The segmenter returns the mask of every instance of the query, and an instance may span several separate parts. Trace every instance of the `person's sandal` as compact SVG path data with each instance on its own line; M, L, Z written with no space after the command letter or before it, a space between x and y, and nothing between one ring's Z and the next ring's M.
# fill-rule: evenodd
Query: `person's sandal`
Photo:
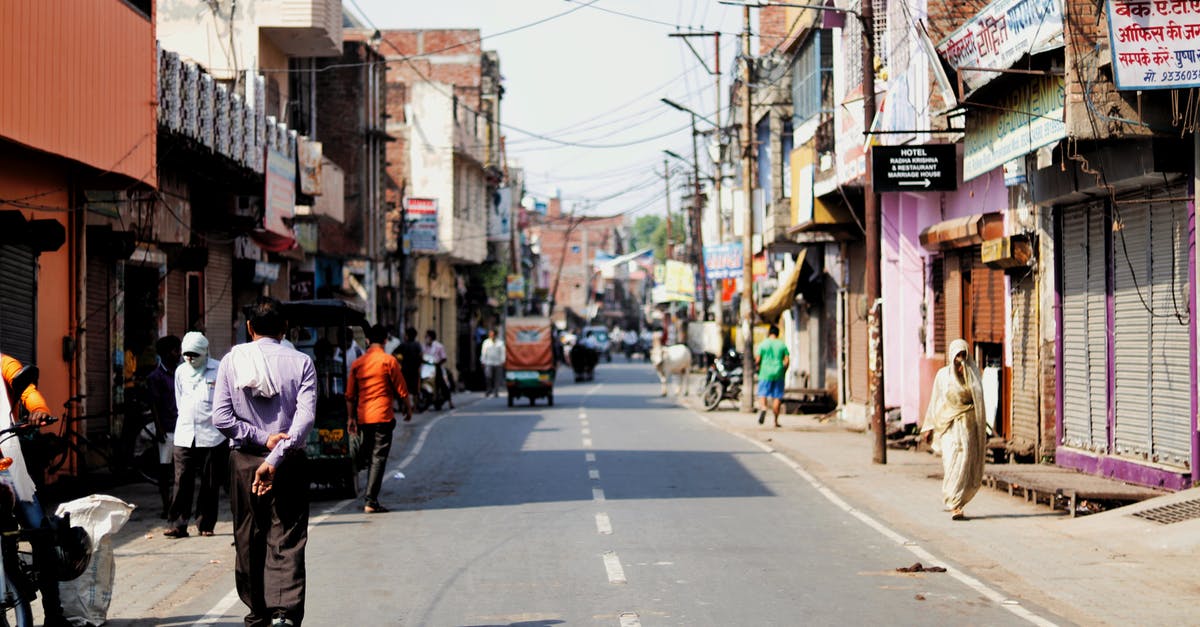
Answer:
M190 535L186 529L172 528L168 528L162 532L162 536L179 539L180 538L188 537Z
M203 531L199 531L199 535L203 537L210 537L214 536L214 531L208 530L201 530Z

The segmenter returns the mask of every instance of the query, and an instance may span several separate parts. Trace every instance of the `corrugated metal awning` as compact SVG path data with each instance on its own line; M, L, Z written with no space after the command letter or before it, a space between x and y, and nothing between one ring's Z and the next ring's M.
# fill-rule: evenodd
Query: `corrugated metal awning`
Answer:
M936 251L958 248L979 244L986 239L996 239L1003 236L1003 215L998 212L989 212L957 218L936 223L922 230L919 236L920 245L927 250Z

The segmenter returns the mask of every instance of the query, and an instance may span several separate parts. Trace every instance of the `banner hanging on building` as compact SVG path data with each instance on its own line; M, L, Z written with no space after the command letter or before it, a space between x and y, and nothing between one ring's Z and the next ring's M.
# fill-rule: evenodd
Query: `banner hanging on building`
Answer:
M652 298L656 303L667 302L694 302L696 293L695 286L695 272L691 265L676 260L667 260L664 264L655 267L656 284L652 290Z
M506 288L507 298L512 299L521 299L525 298L525 285L524 276L517 274L511 274L506 276Z
M436 199L418 198L410 198L405 201L407 248L411 253L438 253L438 204Z
M741 242L736 242L717 245L705 246L703 250L706 274L706 278L710 281L742 277L743 273L743 248Z
M1063 18L1060 0L995 0L937 45L938 52L952 68L974 67L994 70L1010 68L1024 56L1035 54L1063 45ZM1001 75L997 72L963 70L958 74L969 93Z
M499 241L509 241L511 233L512 190L508 187L500 187L492 195L490 206L488 222L488 241L494 242Z
M1193 40L1200 39L1200 3L1194 3L1190 0L1107 0L1107 13L1115 82L1119 90L1168 89L1200 87L1200 44Z

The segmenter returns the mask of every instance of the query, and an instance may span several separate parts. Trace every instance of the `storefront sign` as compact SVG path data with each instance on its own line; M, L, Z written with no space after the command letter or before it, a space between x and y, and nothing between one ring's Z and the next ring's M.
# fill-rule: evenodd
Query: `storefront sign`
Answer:
M407 249L413 253L438 253L438 208L436 199L414 198L409 198L405 204L407 226L406 231Z
M523 299L525 296L525 285L524 276L517 274L511 274L506 276L506 288L507 298L512 299Z
M740 242L719 245L705 246L703 250L707 280L716 280L736 278L741 277L743 273L743 248Z
M963 181L970 180L1003 165L1007 162L1067 137L1064 119L1065 97L1065 82L1062 76L1038 76L1004 94L992 109L968 114L964 146Z
M265 207L264 226L266 230L275 234L286 235L291 232L282 219L292 217L295 209L295 188L296 174L295 161L284 153L274 149L268 149L265 180Z
M957 189L956 144L932 144L927 145L877 146L873 148L872 163L873 186L876 192L928 191L952 191Z
M994 69L1010 68L1025 55L1035 54L1063 44L1063 19L1060 0L996 0L951 34L937 46L938 52L952 68L975 67ZM962 71L959 75L968 91L973 91L1001 74L988 71Z
M1200 3L1189 0L1107 0L1107 12L1115 80L1119 90L1129 90L1186 88L1200 86L1200 45L1193 39L1200 39Z
M492 194L488 222L488 241L508 241L511 236L512 193L510 187L500 187Z
M695 274L691 265L676 260L667 260L664 265L656 266L655 273L658 284L652 289L652 297L655 302L694 302L696 293L695 286Z

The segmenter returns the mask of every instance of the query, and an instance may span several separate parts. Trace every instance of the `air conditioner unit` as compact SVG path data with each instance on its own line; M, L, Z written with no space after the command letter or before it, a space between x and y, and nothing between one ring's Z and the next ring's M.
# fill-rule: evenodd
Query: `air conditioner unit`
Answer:
M215 105L214 101L215 95L215 81L211 75L205 73L200 76L198 95L199 111L199 141L209 149L213 149L215 145Z
M218 154L229 156L230 152L230 120L229 116L230 100L228 91L224 85L217 83L214 100L215 118L214 122L215 126L215 149Z
M181 132L188 137L199 139L199 82L200 70L194 63L183 63L183 82L181 90L182 100L182 123Z

